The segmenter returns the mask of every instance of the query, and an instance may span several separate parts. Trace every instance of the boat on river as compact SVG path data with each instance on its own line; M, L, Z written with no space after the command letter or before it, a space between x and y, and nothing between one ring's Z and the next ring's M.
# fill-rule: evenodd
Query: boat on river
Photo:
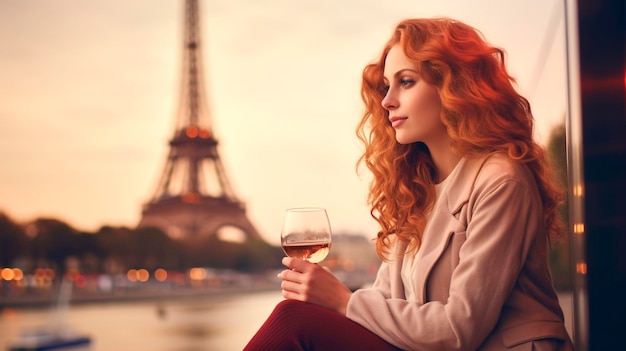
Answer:
M70 332L59 333L51 330L42 329L25 332L10 346L9 351L80 351L88 351L92 342L91 338L89 336Z
M84 351L89 350L92 343L92 338L88 335L78 332L67 323L67 315L70 301L73 282L67 279L63 279L60 285L56 306L52 311L50 318L47 324L39 328L22 332L9 346L9 351Z

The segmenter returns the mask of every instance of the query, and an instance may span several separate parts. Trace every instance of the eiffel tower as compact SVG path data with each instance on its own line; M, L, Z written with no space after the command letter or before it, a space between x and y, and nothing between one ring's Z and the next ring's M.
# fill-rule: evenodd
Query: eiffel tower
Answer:
M238 235L244 234L246 239L260 239L259 234L247 217L244 204L238 200L228 180L218 152L218 142L211 127L210 115L203 88L200 39L200 25L198 0L185 0L184 46L182 88L174 135L169 143L170 147L167 161L156 191L150 201L143 205L142 214L138 227L156 227L161 229L173 238L183 238L204 235L220 235L235 230Z

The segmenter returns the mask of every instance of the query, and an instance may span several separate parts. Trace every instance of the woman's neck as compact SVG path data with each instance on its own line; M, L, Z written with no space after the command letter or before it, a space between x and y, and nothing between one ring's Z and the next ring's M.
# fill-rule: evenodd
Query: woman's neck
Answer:
M439 183L443 181L448 177L462 157L459 154L455 153L449 145L445 145L447 146L436 148L438 147L429 148L430 154L432 158L437 174L435 181L435 183Z

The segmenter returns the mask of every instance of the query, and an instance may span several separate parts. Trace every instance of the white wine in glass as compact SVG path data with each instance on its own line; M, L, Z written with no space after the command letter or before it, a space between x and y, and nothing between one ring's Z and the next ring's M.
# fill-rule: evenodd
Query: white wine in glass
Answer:
M286 210L285 216L281 233L281 245L286 255L291 257L298 258L314 263L318 263L325 259L330 250L331 244L331 229L326 210L323 208L291 208Z

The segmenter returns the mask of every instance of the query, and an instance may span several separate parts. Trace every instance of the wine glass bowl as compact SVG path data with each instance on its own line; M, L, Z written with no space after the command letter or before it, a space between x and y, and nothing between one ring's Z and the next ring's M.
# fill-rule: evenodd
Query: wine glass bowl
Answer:
M330 250L331 244L331 228L327 213L324 208L305 207L301 208L291 208L286 210L281 235L281 245L286 255L290 257L299 258L314 263L318 263L325 259Z

